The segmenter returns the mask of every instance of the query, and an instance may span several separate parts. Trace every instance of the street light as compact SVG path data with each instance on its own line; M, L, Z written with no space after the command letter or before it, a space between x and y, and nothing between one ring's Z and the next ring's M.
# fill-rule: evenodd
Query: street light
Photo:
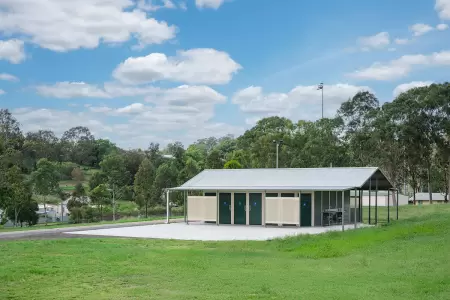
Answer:
M324 117L324 99L323 94L324 86L323 82L319 84L317 90L321 90L322 92L322 120Z
M116 213L115 215L115 194L114 187L115 187L113 183L112 185L112 189L110 188L108 188L108 191L112 192L112 198L113 196L112 200L113 216L113 220L114 222L116 218L115 217Z
M273 143L276 144L276 168L278 168L278 164L279 150L279 146L283 144L283 140L273 140Z

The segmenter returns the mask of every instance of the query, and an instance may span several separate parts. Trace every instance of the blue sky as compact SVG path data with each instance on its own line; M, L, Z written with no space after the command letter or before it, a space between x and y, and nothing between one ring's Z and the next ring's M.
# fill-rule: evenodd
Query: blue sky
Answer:
M59 134L74 126L88 126L97 137L109 138L122 147L145 147L151 142L168 143L176 140L187 144L199 138L241 133L266 116L284 116L296 121L300 119L314 120L320 117L320 92L316 90L317 83L324 82L325 116L333 116L340 104L360 90L371 90L382 102L391 101L397 94L410 88L449 80L450 54L450 0L407 1L375 0L368 1L346 0L335 1L261 0L86 0L70 1L48 0L0 0L0 107L10 109L22 124L24 131L50 129Z

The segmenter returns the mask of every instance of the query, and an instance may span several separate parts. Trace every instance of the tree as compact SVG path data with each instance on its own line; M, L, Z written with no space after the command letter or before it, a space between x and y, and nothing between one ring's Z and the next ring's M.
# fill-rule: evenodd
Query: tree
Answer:
M21 147L23 138L19 123L11 114L8 109L0 109L0 138L3 142L3 146L6 148L12 148L18 151Z
M153 190L153 184L155 180L156 173L154 168L152 164L149 159L144 159L141 164L137 173L136 173L134 185L134 190L136 197L136 202L139 206L140 209L145 208L145 217L148 218L148 208L150 204L154 205L156 201L154 198L155 194Z
M94 142L94 138L90 131L87 127L77 126L79 127L74 127L65 132L62 137L61 142L63 146L63 151L66 155L67 159L80 165L95 165L96 160L97 156L96 150Z
M224 169L242 169L242 165L237 161L235 160L231 160L229 161L224 165Z
M370 166L374 157L376 152L373 151L375 145L375 141L372 138L374 128L373 123L377 116L379 109L379 101L372 93L365 91L363 92L359 92L353 97L341 104L341 106L337 113L337 117L342 119L344 126L344 138L348 145L349 149L349 153L354 166Z
M107 175L103 172L95 172L90 178L88 183L90 191L91 190L102 184L106 184L108 183L108 179Z
M206 161L206 168L209 169L222 169L223 165L223 160L218 150L214 150L207 156Z
M103 205L111 204L110 203L110 195L111 195L106 184L101 184L91 190L90 195L92 203L96 205L100 214L100 219L103 220Z
M3 208L7 211L7 215L13 217L12 219L16 227L19 221L20 214L22 210L27 208L32 200L32 194L30 184L26 182L24 176L21 171L17 166L13 166L7 170L6 177L6 190L3 194L4 198L5 197L2 203Z
M124 161L125 163L125 167L128 172L129 176L129 180L128 184L132 185L134 181L135 176L138 171L141 164L145 157L145 153L139 149L137 150L131 150L123 152Z
M78 182L80 182L84 180L84 175L82 170L78 167L77 167L73 169L71 173L72 179Z
M164 191L168 188L175 186L177 183L177 178L178 172L174 164L170 162L166 162L168 163L164 163L157 168L154 183L153 185L154 197L155 200L162 204L162 196L164 195Z
M123 156L119 154L111 154L106 157L100 164L101 169L103 173L107 176L109 185L111 189L113 198L113 218L115 221L115 200L119 190L127 185L130 181L130 176L129 171L126 170L126 166L125 161Z
M19 210L18 211L17 216L15 210L7 210L7 216L10 220L14 220L17 225L19 222L22 228L24 222L25 223L30 227L38 223L39 217L37 211L39 210L38 205L39 204L35 201L30 197L26 199L28 201L23 201Z
M36 193L43 196L45 215L45 222L47 226L47 218L46 199L49 195L58 193L59 187L59 175L56 165L45 158L38 161L36 171L33 172L32 175L33 188Z

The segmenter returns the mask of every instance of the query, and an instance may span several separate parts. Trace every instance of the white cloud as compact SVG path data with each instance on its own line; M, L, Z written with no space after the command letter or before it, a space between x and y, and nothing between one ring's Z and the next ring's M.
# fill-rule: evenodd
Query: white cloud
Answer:
M388 32L381 32L372 36L360 37L358 41L363 51L368 51L372 49L380 49L384 48L390 44L390 37Z
M226 97L209 87L205 86L192 86L185 85L174 88L165 90L161 90L160 93L156 93L146 98L146 102L157 103L166 103L170 105L183 106L196 105L200 105L204 103L211 104L219 103L223 103L226 101Z
M442 19L450 20L450 0L436 0L435 8L438 13L439 13L439 17Z
M18 80L20 79L15 76L10 74L4 73L0 73L0 80L11 81L11 82L15 82L20 81Z
M396 87L393 92L393 96L396 97L402 93L414 88L419 87L424 87L433 84L433 82L431 81L413 81L413 82L401 84Z
M411 26L410 25L410 30L413 34L415 36L420 36L425 34L429 32L434 30L434 28L427 24L419 23Z
M138 114L147 110L145 106L141 103L134 103L132 104L122 108L117 109L117 113L122 114Z
M0 89L0 96L5 94L6 92L4 90Z
M95 85L88 84L83 82L59 82L53 85L41 85L36 87L38 94L48 97L65 99L76 98L110 98L111 96L106 92L102 89Z
M226 1L224 0L195 0L196 6L199 8L208 8L217 9Z
M398 45L405 45L409 43L410 41L410 40L406 38L402 39L401 38L397 38L396 40L395 38L395 43Z
M359 79L368 80L389 80L401 78L409 74L412 70L414 66L433 66L450 65L450 51L442 51L427 55L417 54L419 55L406 55L386 63L375 63L371 66L367 68L355 71L355 72L348 74L348 76Z
M231 58L228 53L212 49L201 48L178 52L177 56L173 57L168 57L162 53L152 53L143 57L130 57L120 64L113 72L113 77L126 84L139 84L153 82L159 80L168 80L193 84L225 84L231 81L233 74L243 68Z
M151 11L151 12L159 10L164 8L169 9L175 9L176 5L170 0L160 0L160 4L156 4L155 5L154 0L138 0L137 3L137 7L140 9L147 11Z
M111 44L126 42L133 37L138 40L139 45L160 44L175 37L176 27L147 16L146 12L136 7L136 3L131 0L84 0L72 1L50 0L1 0L0 5L0 31L9 34L18 34L23 36L33 43L45 48L55 51L67 51L82 48L96 48L101 42Z
M56 135L62 135L64 132L72 127L82 125L88 127L94 135L99 135L106 132L112 132L112 128L109 126L104 124L94 115L84 112L74 112L63 110L44 109L24 108L21 108L11 111L21 124L25 132L30 131L35 131L43 129L50 129L54 131Z
M317 90L317 86L298 86L287 93L271 93L265 94L261 87L257 87L251 86L235 93L231 101L238 105L241 111L249 115L247 119L247 124L253 124L261 118L274 115L287 117L293 119L315 120L321 117L321 91ZM327 117L333 116L340 105L358 92L364 90L370 90L370 88L365 86L355 86L347 84L337 84L333 85L324 85L324 116Z
M179 5L180 9L185 10L187 10L187 6L186 2L182 1L178 3L180 4Z
M438 24L436 27L437 30L443 31L448 29L449 27L449 25L445 24Z
M6 60L12 63L17 64L21 62L25 59L24 46L24 42L20 40L16 39L13 39L9 40L0 40L0 60ZM0 24L2 23L1 16L1 3L0 6ZM0 27L1 29L1 24Z

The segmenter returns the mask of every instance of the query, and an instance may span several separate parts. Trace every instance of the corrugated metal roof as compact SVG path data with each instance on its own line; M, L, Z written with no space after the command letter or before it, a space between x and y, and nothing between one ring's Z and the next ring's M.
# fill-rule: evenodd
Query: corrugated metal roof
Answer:
M422 201L429 201L429 193L416 193L416 202L417 200ZM437 193L432 193L432 201L443 201L445 200L445 196L443 194ZM415 199L412 197L411 197L408 199L412 201Z
M274 190L346 190L363 186L366 181L374 175L378 168L370 167L372 168L314 168L292 169L237 169L205 170L175 190Z

